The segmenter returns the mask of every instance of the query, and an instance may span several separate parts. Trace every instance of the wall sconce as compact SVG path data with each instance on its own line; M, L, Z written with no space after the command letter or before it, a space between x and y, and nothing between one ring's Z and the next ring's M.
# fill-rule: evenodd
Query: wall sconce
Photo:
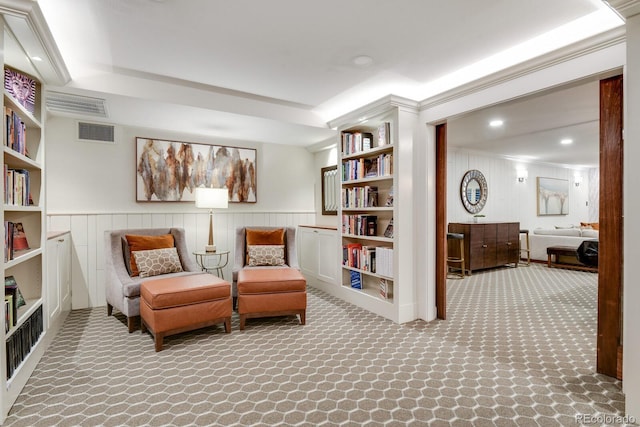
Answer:
M578 174L574 175L574 183L576 187L579 187L582 181L582 175Z
M522 183L525 182L528 177L528 171L525 169L517 169L516 172L516 174L518 182Z

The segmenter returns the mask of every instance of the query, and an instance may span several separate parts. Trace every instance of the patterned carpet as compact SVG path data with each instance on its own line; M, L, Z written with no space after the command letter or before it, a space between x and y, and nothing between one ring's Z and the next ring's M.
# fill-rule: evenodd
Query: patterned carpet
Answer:
M616 423L625 410L620 381L594 373L596 332L596 274L536 266L503 268L448 282L449 320L397 325L310 287L306 327L292 317L248 320L246 331L240 332L235 314L230 336L219 326L167 338L164 351L156 354L150 334L128 333L122 317L107 317L105 308L73 311L11 411L5 426L186 426L272 425L465 426L544 426Z

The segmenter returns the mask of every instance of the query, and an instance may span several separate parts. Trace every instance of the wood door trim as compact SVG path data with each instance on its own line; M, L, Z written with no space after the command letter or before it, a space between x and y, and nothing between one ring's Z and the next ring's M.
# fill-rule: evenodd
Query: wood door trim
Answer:
M436 228L435 232L436 236L436 257L435 261L436 271L436 293L435 297L436 301L436 309L437 319L446 320L446 306L447 302L446 293L447 261L446 263L447 252L446 229L447 216L446 207L447 185L447 141L446 139L447 127L446 123L435 126L436 170L435 176L436 188L436 208L435 216Z
M618 368L622 363L618 350L621 343L622 331L622 286L623 264L623 148L622 134L623 124L623 80L622 75L600 80L600 179L599 224L598 295L597 356L596 366L597 372L621 379L621 372Z

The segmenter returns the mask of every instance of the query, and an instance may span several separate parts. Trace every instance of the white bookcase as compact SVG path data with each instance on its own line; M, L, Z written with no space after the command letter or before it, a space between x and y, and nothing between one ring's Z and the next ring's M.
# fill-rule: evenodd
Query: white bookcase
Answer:
M0 57L3 68L10 67L32 79L35 90L35 107L33 112L18 101L13 93L3 87L2 105L3 117L2 134L3 146L4 184L2 188L2 209L0 213L4 223L21 224L28 243L28 249L17 250L13 253L7 250L9 236L4 226L5 250L2 266L4 277L13 276L26 303L18 308L10 323L6 322L8 303L3 304L2 312L5 323L0 329L0 399L1 403L0 422L1 424L44 353L48 326L45 302L47 292L44 284L46 273L45 248L46 244L44 161L43 91L39 79L24 71L17 65L6 63L7 42L16 47L16 40L11 38L11 31L4 20L0 18L0 45L5 47ZM12 176L14 181L12 186L7 176ZM24 133L24 137L15 133L16 126L20 134ZM12 127L14 136L10 138Z
M399 323L417 319L417 303L415 299L413 235L413 144L417 119L417 107L410 102L401 102L396 98L389 98L378 104L352 113L338 125L338 143L340 184L339 225L339 287L333 293L354 304Z

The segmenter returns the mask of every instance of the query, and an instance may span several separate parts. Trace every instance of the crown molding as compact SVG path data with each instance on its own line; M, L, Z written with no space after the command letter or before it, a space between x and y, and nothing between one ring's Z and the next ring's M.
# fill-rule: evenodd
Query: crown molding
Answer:
M640 14L640 0L603 0L606 4L624 18L627 19L635 15Z
M516 79L557 65L625 42L625 28L622 26L554 51L550 53L513 66L495 73L424 100L419 103L420 111L428 109L451 101Z
M418 114L419 103L417 101L394 95L388 95L363 106L356 110L332 120L328 122L329 127L333 129L339 128L345 125L363 121L371 117L377 116L384 113L394 107L400 110Z
M32 0L3 0L0 6L0 11L10 29L16 36L26 51L31 52L41 52L43 61L33 63L34 67L39 71L47 84L64 85L70 81L71 77L38 3Z

